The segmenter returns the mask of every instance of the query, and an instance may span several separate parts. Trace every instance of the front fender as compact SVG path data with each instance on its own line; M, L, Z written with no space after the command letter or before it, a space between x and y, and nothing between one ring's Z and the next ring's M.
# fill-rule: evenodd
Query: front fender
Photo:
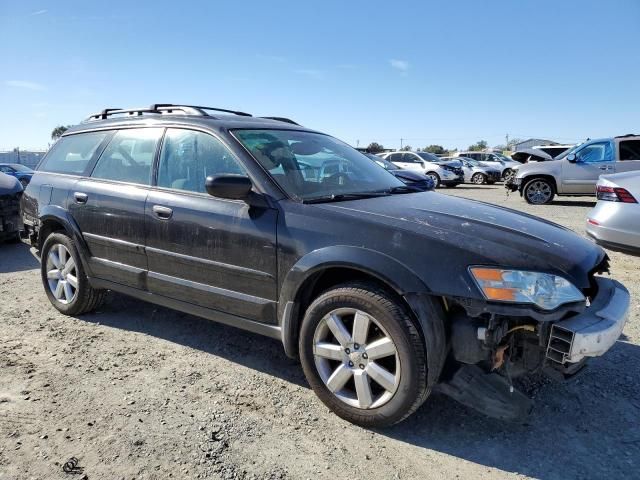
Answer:
M318 273L331 268L347 268L360 271L377 279L390 287L398 294L402 296L412 293L421 293L428 292L428 288L411 269L389 256L379 252L361 247L349 246L331 246L312 251L299 259L286 275L281 288L278 305L278 316L282 333L282 340L288 355L294 356L297 349L295 342L297 335L299 315L296 302L300 297L301 290L310 285L306 282Z

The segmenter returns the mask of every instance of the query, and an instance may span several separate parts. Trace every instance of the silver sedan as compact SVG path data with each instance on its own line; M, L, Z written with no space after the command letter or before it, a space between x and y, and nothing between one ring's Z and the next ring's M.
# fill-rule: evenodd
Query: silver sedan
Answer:
M640 256L640 202L640 172L635 171L601 176L596 186L598 202L595 207L589 212L586 229L588 235L603 247L630 254Z
M465 183L482 184L492 184L501 180L502 174L500 170L494 167L473 159L465 157L443 157L439 160L442 162L461 167L463 171Z

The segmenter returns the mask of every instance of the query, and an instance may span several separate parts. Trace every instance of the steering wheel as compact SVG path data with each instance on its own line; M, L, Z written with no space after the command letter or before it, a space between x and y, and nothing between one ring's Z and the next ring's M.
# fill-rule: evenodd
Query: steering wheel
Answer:
M130 166L138 167L140 166L138 162L136 162L128 152L121 146L119 146L118 149L118 153L119 153L132 165Z
M345 185L350 179L348 174L344 172L339 172L326 177L322 181L322 183L327 183L335 185Z

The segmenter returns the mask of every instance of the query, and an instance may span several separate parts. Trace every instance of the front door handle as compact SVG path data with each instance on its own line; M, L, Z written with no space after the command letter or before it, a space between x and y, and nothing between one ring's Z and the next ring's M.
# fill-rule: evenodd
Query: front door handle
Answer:
M608 170L611 168L608 166L600 166L599 169L602 170Z
M173 213L172 209L167 207L156 205L151 208L153 212L156 217L163 220L167 220L171 218Z
M85 193L79 192L75 192L74 195L74 199L76 203L81 204L86 204L86 203L88 199L88 195Z

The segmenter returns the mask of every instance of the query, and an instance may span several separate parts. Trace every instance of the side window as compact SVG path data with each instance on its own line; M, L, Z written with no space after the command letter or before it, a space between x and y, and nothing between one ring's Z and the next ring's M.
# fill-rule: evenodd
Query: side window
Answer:
M640 140L630 140L626 141L622 141L619 143L620 159L621 161L628 160L640 160Z
M161 187L205 193L205 181L208 176L226 174L245 174L244 170L223 144L211 135L196 131L181 129L168 129L163 144L158 171L158 178L157 185Z
M14 171L11 167L4 165L0 165L0 172L8 174L10 174L14 173Z
M402 161L408 163L420 163L420 161L417 156L412 153L406 153L402 154Z
M157 144L162 134L163 128L138 128L121 130L116 133L100 157L90 177L120 181L146 185L150 185L152 167Z
M392 162L402 162L402 154L398 153L393 153L388 156L387 159L388 160Z
M66 136L59 139L48 154L39 170L47 172L74 174L78 175L83 174L99 147L109 134L109 132L93 132Z
M613 160L613 149L610 142L602 142L598 143L594 143L586 146L577 152L577 155L580 160L585 163L593 163L604 162Z

